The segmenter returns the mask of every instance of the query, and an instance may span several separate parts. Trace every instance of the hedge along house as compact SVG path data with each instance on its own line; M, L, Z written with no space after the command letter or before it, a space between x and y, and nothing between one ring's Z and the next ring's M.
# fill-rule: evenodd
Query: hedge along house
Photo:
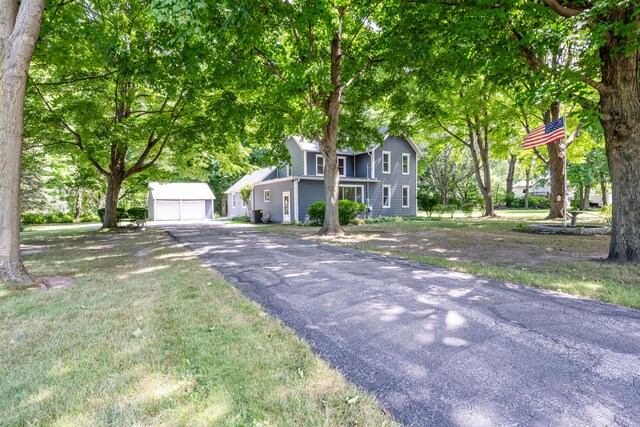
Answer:
M385 135L382 145L376 145L363 152L355 152L351 150L338 150L339 186L339 198L351 200L367 204L367 217L388 216L415 216L417 212L417 161L423 154L411 138L407 138ZM263 218L275 222L295 222L308 220L308 208L313 202L325 200L323 181L324 161L317 144L295 136L287 138L286 143L291 159L291 164L273 170L252 184L252 207L263 211Z
M248 184L252 186L256 183L265 179L275 172L275 176L277 177L277 169L274 167L269 167L267 168L263 168L246 175L229 188L225 193L227 196L227 212L229 217L248 216L249 214L248 210L249 208L247 204L242 200L241 193L242 188Z
M147 200L149 213L149 219L153 221L182 221L214 219L214 213L213 209L215 197L207 183L160 183L154 182L149 184L149 192Z

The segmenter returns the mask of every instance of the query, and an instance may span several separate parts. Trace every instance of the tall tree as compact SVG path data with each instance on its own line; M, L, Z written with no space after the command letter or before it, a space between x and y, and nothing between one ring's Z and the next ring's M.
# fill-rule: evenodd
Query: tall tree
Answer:
M45 4L45 0L0 0L0 174L2 178L0 182L0 280L22 282L32 281L20 259L19 235L20 223L20 194L21 162L24 121L24 106L27 77L32 56L38 37Z
M103 228L117 227L117 208L123 183L126 179L150 169L170 147L184 153L184 146L206 138L222 127L214 124L219 115L211 108L214 103L225 104L224 93L212 87L212 61L216 60L210 44L199 39L177 39L168 24L160 23L149 13L149 2L145 0L100 2L88 1L68 5L63 12L54 11L47 13L43 30L43 42L36 52L31 78L34 108L40 108L40 119L32 122L32 137L79 151L107 181ZM69 25L78 21L81 25Z
M325 163L324 174L324 187L326 207L321 234L339 234L343 232L338 220L338 180L337 149L340 144L361 150L370 144L382 141L377 128L382 125L367 107L373 99L382 95L389 88L381 80L380 65L391 51L392 36L401 22L397 14L398 2L366 1L358 2L343 0L336 1L244 0L232 2L221 13L226 14L228 34L221 35L206 20L194 18L186 13L196 7L200 0L156 0L159 9L163 4L167 19L180 19L185 13L185 20L192 23L193 31L225 41L230 53L236 79L233 90L237 97L237 102L250 108L259 125L258 130L263 130L266 122L278 124L281 133L269 133L268 137L279 139L282 146L286 134L298 134L318 143ZM217 9L218 5L213 2L206 9Z

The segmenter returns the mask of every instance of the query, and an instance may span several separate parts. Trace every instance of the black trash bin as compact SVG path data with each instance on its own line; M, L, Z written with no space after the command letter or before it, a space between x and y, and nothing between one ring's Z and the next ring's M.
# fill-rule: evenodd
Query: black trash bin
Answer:
M263 211L261 210L252 210L251 213L251 223L262 223L262 219Z

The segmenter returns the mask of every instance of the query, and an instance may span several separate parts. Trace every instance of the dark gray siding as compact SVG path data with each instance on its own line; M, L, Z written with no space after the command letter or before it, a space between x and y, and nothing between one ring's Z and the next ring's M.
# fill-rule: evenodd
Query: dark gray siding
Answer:
M285 142L291 158L291 175L296 176L300 176L304 174L304 153L293 139L294 138L289 137ZM281 178L285 175L280 175Z
M263 217L269 215L272 222L282 222L283 218L282 193L288 191L290 192L291 198L291 208L292 216L291 220L294 221L293 211L295 206L293 183L290 181L279 181L281 182L267 183L260 185L254 186L255 202L255 209L259 209L263 210ZM270 202L264 202L264 190L266 190L270 190Z
M416 207L416 198L417 194L416 183L416 153L408 142L402 138L398 137L387 137L383 145L375 149L375 178L382 182L370 186L371 192L370 196L373 209L373 216L415 216L417 212ZM389 151L391 154L391 174L382 174L382 151ZM391 208L382 208L382 185L390 185L391 204ZM410 153L409 168L409 175L402 175L402 153ZM409 185L409 208L402 208L402 185Z
M284 166L279 168L275 171L276 173L276 178L285 178L289 176L291 176L287 174L287 168L288 167Z
M316 156L320 153L310 152L306 152L307 160L307 175L311 176L315 176L316 174Z
M320 153L311 152L307 152L307 176L316 176L316 157ZM339 153L338 157L345 157L346 167L346 177L354 177L354 155L340 155Z
M317 201L324 201L325 199L324 194L323 181L319 180L301 180L298 184L298 200L299 220L303 222L308 221L307 212L310 205Z
M275 170L271 172L264 180L269 180L276 179L277 175L277 171Z
M231 217L244 216L248 215L247 207L242 207L242 201L241 196L239 191L234 193L229 193L227 199L227 208L228 216ZM236 205L235 209L232 205L232 198L235 193L235 199Z
M355 176L362 178L370 178L369 166L371 162L371 158L369 154L361 154L356 156L356 165Z

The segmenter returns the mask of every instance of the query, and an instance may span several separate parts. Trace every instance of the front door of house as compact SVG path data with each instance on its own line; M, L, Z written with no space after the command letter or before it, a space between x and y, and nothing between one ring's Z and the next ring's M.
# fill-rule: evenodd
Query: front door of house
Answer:
M290 192L283 192L283 222L286 223L292 222L291 221L290 198Z

